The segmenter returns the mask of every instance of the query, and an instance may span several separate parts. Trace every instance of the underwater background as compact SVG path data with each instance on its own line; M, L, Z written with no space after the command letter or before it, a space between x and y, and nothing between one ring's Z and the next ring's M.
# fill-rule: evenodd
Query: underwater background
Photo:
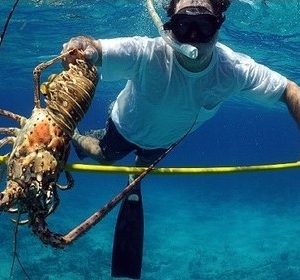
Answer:
M168 176L148 175L143 182L143 197L145 217L145 236L142 280L183 280L187 279L200 280L300 280L300 169L289 170L215 175L176 175ZM146 1L134 0L63 1L39 0L21 0L12 17L0 49L0 108L8 110L28 117L33 107L33 90L32 71L35 66L59 54L64 43L74 36L85 34L98 38L107 38L138 35L154 37L158 35L147 11ZM214 118L184 140L160 165L173 167L245 165L298 161L300 157L300 135L298 127L284 106L268 108L244 99L231 99L226 102ZM220 33L220 41L237 51L245 53L262 63L300 84L300 1L264 0L234 0L227 14L227 18ZM114 227L118 210L118 206L101 222L64 251L45 246L26 226L18 228L18 255L30 279L48 280L59 279L110 279L111 255ZM125 186L127 175L74 172L75 185L73 189L59 193L61 200L58 210L48 218L50 228L57 232L65 233L97 210ZM79 126L81 131L103 127L105 122L109 105L124 85L125 81L111 83L105 82L99 84L92 106ZM0 213L0 279L9 279L12 260L14 227L8 214ZM0 0L0 31L15 1L10 0ZM17 262L14 268L13 279L27 279ZM59 64L44 72L43 78L63 70ZM17 126L10 119L0 117L0 127ZM162 7L165 2L157 1L158 12L165 20L165 13ZM133 163L133 154L118 163L129 165ZM80 162L72 150L68 163ZM10 151L10 146L1 147L0 156ZM1 189L5 188L5 181L1 181ZM89 159L84 163L93 163Z

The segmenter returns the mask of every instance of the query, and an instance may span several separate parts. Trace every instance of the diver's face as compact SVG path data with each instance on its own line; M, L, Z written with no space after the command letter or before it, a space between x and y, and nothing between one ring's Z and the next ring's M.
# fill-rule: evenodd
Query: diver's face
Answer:
M174 13L171 17L170 21L165 24L164 28L171 31L175 39L181 43L186 44L197 45L204 44L208 44L215 41L216 36L217 32L220 27L222 23L223 18L215 14L213 8L208 0L181 0L176 6Z
M168 23L168 27L172 32L173 36L181 43L186 44L194 44L207 43L211 42L214 38L219 28L219 23L218 18L212 15L208 14L201 14L191 15L187 13L190 9L180 10L181 14L174 14L171 19Z

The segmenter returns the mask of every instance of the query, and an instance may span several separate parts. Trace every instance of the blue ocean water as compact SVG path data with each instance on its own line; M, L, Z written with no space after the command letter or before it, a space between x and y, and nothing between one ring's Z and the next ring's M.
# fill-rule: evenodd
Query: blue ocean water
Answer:
M145 218L145 237L142 279L187 280L300 280L300 210L299 169L235 174L199 175L148 176L143 182L143 191ZM0 50L0 107L29 117L33 106L33 92L32 71L35 66L59 53L64 42L77 35L86 34L99 38L139 35L158 36L147 12L145 1L133 0L96 1L56 0L20 1L12 18ZM297 161L300 153L300 134L297 126L285 107L266 108L247 100L232 99L227 101L215 117L181 143L160 165L165 166L210 166L241 165ZM300 1L254 0L235 0L227 13L227 19L220 34L220 41L237 51L243 52L300 84L300 20ZM64 250L57 250L44 246L26 227L19 227L18 240L18 256L31 279L110 279L111 254L114 226L118 209L116 208L105 219L72 245ZM74 173L75 187L71 190L59 193L61 200L58 210L48 218L51 229L64 234L99 208L122 189L127 179L125 175L79 173ZM109 106L126 81L112 83L102 83L98 87L94 102L80 126L81 130L103 127ZM0 221L0 279L8 279L12 260L14 228L7 214L0 214ZM13 0L2 0L0 7L0 28L3 24L13 4ZM21 269L17 263L14 270L14 279L26 279ZM1 117L0 127L15 126L13 122ZM61 67L57 65L44 74L45 79L49 73L60 71ZM131 164L134 156L128 156L119 164ZM79 161L72 151L69 162ZM0 155L9 151L9 147L2 147ZM159 13L163 15L162 3L158 2ZM1 190L6 185L1 181Z

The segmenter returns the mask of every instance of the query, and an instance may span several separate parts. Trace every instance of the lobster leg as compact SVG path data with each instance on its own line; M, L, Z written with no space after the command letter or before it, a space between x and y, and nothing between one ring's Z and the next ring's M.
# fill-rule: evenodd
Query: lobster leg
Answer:
M12 144L13 145L15 141L16 137L10 136L8 137L7 137L3 139L0 140L0 148L8 144Z
M0 140L0 148L8 144L12 144L13 145L15 141L16 137L15 137L19 131L19 129L17 128L0 128L0 134L5 134L12 135L14 136L11 136L4 138Z
M67 190L73 187L74 183L74 180L70 172L66 171L65 170L65 175L67 179L67 184L65 185L56 184L57 187L62 190Z
M28 224L29 220L28 219L24 220L17 221L16 219L11 219L12 222L19 225L24 225Z
M20 123L23 123L21 122L25 119L25 120L27 119L23 117L19 115L6 110L0 109L0 115L2 115L17 121Z
M15 128L0 128L0 134L4 134L16 136L20 130L21 129Z
M48 202L45 202L51 204L48 210L48 212L46 216L48 216L54 212L59 204L60 200L58 196L56 189L53 193L53 198L51 201L50 198Z

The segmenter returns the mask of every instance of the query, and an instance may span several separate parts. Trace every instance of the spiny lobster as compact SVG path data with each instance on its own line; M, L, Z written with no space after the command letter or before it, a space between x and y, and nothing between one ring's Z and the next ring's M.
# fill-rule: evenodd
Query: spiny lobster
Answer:
M57 189L69 189L74 184L71 174L66 170L67 185L63 186L58 183L61 172L63 171L69 155L71 138L78 123L83 117L88 109L92 100L98 80L98 75L95 66L86 61L78 50L72 50L38 66L33 70L34 84L34 108L31 116L27 118L5 110L0 109L0 115L8 117L19 122L21 128L0 128L0 133L8 136L0 140L0 147L11 143L13 147L7 161L7 181L6 188L0 194L0 211L4 211L27 215L28 219L23 223L27 222L37 236L45 243L54 247L63 248L68 242L62 236L49 230L46 221L46 217L55 211L59 203L59 199ZM77 56L76 62L69 65L67 69L56 75L49 76L48 81L40 86L40 78L42 71L54 63L69 55ZM44 97L45 108L41 108L41 93Z
M93 226L103 219L121 200L125 198L146 175L152 171L159 162L183 140L190 130L177 142L172 145L148 167L138 171L139 175L132 180L124 189L93 214L80 224L64 235L55 233L50 230L46 222L47 216L55 211L59 203L57 189L69 189L73 184L72 176L68 171L64 171L68 182L64 187L58 184L59 176L64 169L68 158L71 138L78 123L82 118L89 107L98 81L97 69L82 58L80 51L74 50L61 55L54 59L37 66L33 72L35 88L34 95L34 107L31 117L27 119L19 115L0 109L0 115L14 119L20 123L21 128L0 128L0 133L12 135L0 140L0 148L6 144L13 144L13 148L7 161L8 172L6 189L0 193L0 211L10 212L29 215L26 221L38 237L45 243L57 248L63 248L85 233ZM40 76L42 71L57 61L62 59L70 54L79 58L74 65L69 64L69 69L58 74L49 76L48 81L40 86ZM41 92L45 97L46 108L41 108L40 101ZM17 223L22 223L18 218Z

